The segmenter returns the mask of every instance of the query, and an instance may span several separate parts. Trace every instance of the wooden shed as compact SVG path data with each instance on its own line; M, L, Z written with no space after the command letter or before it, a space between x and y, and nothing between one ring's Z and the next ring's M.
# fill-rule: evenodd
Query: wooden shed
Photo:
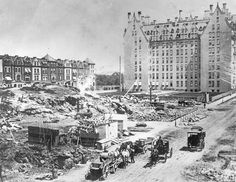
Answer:
M48 145L50 143L51 146L57 146L59 141L59 131L58 129L54 129L43 127L32 126L28 126L28 142L30 143L39 144L43 144Z

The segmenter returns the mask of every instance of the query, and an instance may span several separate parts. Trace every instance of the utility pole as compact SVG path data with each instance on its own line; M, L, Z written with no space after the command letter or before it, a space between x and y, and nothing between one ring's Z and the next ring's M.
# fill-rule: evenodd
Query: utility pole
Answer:
M122 82L121 69L121 56L119 56L119 78L120 88L120 92L122 92Z
M152 101L152 86L150 81L150 105Z

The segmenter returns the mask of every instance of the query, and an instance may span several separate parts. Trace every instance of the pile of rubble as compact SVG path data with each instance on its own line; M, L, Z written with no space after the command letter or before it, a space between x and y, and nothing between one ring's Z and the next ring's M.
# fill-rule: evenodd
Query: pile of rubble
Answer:
M0 133L6 133L10 131L17 131L21 129L22 129L22 127L15 123L9 122L9 121L5 119L1 119L3 120L0 120Z
M197 164L193 166L189 166L184 170L183 175L188 179L197 179L201 181L215 181L219 182L224 181L233 181L236 179L236 175L235 173L236 169L236 165L235 161L231 161L227 167L226 169L218 168L214 167L210 164L204 163Z

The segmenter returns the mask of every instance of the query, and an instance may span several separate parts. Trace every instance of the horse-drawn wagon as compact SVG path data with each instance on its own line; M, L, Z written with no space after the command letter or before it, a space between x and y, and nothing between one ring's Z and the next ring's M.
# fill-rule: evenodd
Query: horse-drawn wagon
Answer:
M201 151L205 146L205 141L204 141L206 134L204 130L203 132L203 128L199 126L193 126L189 132L187 134L187 145L189 150L192 151Z
M156 162L161 160L162 158L164 163L166 162L167 158L171 158L172 157L173 149L169 147L169 141L167 140L163 140L162 139L163 143L164 144L158 145L154 142L153 141L153 145L151 149L151 157L150 155L151 162L152 164L156 164Z
M105 152L100 154L100 159L97 160L91 163L88 173L85 176L86 179L95 178L99 178L99 180L105 179L111 173L115 173L115 172L119 165L122 161L122 160L119 156L119 155L114 152L112 153Z

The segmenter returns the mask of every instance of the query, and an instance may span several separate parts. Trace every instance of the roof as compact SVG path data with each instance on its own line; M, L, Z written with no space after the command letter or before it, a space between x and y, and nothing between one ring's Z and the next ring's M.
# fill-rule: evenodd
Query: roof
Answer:
M102 139L96 142L99 143L106 143L112 141L109 139L103 138L105 139Z
M125 114L105 114L105 119L116 120L127 120L127 115Z
M48 54L47 54L42 58L47 60L50 61L55 61L55 59Z
M196 130L201 131L204 129L200 126L194 126L190 129L192 130Z

